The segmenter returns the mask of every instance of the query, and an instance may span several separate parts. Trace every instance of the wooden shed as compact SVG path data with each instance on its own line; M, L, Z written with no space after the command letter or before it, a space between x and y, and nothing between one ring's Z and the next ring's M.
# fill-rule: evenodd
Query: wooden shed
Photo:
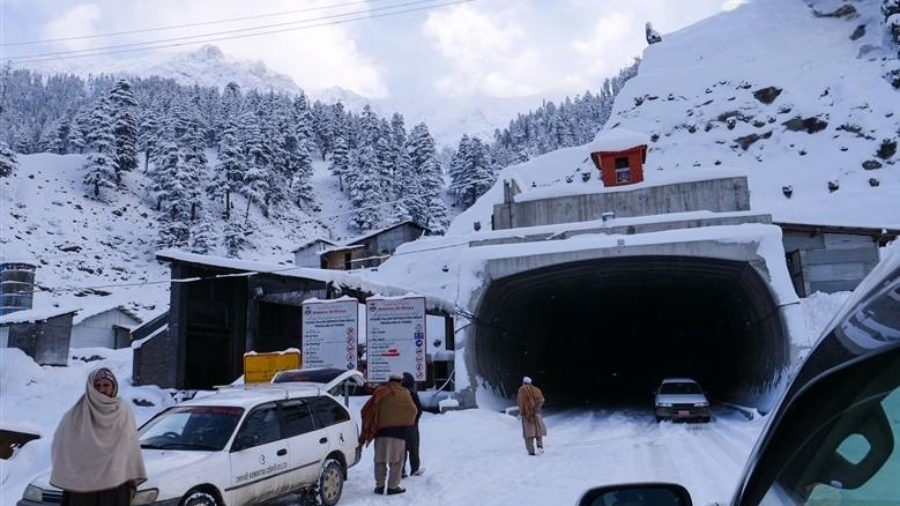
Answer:
M321 267L327 269L349 270L353 269L376 267L388 259L401 244L415 240L424 235L431 234L429 229L410 220L407 220L346 241L342 245L326 249L321 254Z
M622 129L616 128L608 131L601 132L589 145L591 159L599 171L601 180L606 187L620 186L638 183L644 180L643 164L645 163L649 140L646 135Z

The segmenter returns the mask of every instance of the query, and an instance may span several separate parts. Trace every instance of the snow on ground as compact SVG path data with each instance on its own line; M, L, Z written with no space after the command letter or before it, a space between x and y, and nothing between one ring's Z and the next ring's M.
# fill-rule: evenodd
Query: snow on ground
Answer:
M548 409L546 420L549 428L544 455L533 457L526 455L518 419L503 413L502 399L493 399L482 408L438 414L425 413L420 423L424 475L403 481L408 493L391 499L395 504L422 505L463 505L476 503L486 506L573 504L581 492L594 485L645 480L675 481L686 485L699 505L729 497L767 417L758 415L749 421L741 412L718 405L712 424L656 424L650 404L620 408ZM109 366L120 379L120 396L130 400L139 425L158 411L176 403L173 390L131 385L132 349L113 350L94 348L72 350L68 367L38 366L19 349L0 349L0 427L39 434L43 437L18 449L11 460L0 460L0 504L13 506L31 480L50 468L50 441L59 419L83 392L87 374L96 367ZM373 494L373 448L368 447L360 463L352 469L340 504L347 506L381 505L387 499ZM823 330L849 292L815 295L801 301L801 308L809 330ZM366 396L350 398L350 409L357 422ZM434 393L422 392L423 398Z

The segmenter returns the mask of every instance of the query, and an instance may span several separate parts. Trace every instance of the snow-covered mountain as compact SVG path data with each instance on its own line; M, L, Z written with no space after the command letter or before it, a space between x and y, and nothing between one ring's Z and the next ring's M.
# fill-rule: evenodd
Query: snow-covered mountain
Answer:
M630 80L618 98L609 128L616 125L647 133L653 140L649 154L647 179L676 176L695 169L738 168L749 173L754 211L772 213L776 220L837 225L900 228L900 177L895 144L900 130L900 93L884 79L883 43L876 1L854 2L855 13L839 17L815 15L835 11L837 4L829 0L758 0L664 37L662 42L646 49L638 77ZM154 261L152 253L156 231L150 204L142 199L140 174L129 175L129 193L107 203L87 199L80 181L81 155L33 155L20 157L22 168L11 178L0 179L0 248L4 257L29 258L39 262L38 283L45 286L36 297L36 304L73 301L102 292L136 304L145 312L166 302L167 269ZM313 183L323 208L319 216L333 216L325 224L311 215L269 220L253 215L261 227L243 258L289 262L290 250L304 238L319 235L337 238L348 236L342 217L347 208L333 178L320 166ZM540 189L566 184L566 176L582 170L592 171L585 146L553 152L507 170L500 178L515 175ZM471 234L474 220L489 224L491 205L502 198L498 185L452 224L450 234ZM140 281L159 281L155 285L125 286ZM786 185L794 189L790 199L781 191ZM58 290L67 287L92 287L96 290Z
M651 142L645 174L646 180L677 177L694 169L738 168L748 173L753 210L771 213L776 221L900 229L900 153L896 152L900 129L900 91L883 77L888 67L896 62L896 50L886 45L879 1L853 2L850 9L833 0L756 0L663 37L663 41L645 49L638 76L629 81L617 97L613 113L605 128L620 127L650 135ZM528 187L544 188L561 184L577 171L594 170L583 146L557 151L508 169L501 178L515 175ZM491 205L503 199L499 184L451 225L451 232L470 232L475 221L490 222ZM789 199L783 191L793 190Z
M425 121L438 146L456 147L462 134L476 135L487 141L491 141L495 128L505 128L518 113L525 113L540 106L545 97L500 98L480 96L449 98L402 97L379 99L368 98L338 86L321 89L306 88L294 81L291 77L268 68L263 61L241 60L228 55L215 45L208 44L197 49L171 53L164 53L107 62L102 68L102 73L120 76L159 77L173 79L180 84L224 88L228 83L235 82L245 89L270 90L294 95L303 90L312 101L318 100L327 105L341 101L347 110L358 112L368 103L379 116L390 117L395 111L403 114L409 126ZM29 63L30 68L43 73L71 73L85 78L98 72L98 64L81 60L74 59Z

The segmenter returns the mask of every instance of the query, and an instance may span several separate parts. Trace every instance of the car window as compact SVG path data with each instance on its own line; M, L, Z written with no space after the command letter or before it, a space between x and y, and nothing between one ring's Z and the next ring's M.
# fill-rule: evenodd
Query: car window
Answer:
M794 440L789 458L783 462L760 462L760 465L780 470L759 504L766 506L825 506L895 504L900 494L900 387L900 350L893 350L890 359L885 358L876 363L856 365L807 394L803 405L796 408L804 410L808 416L798 416L796 421L786 421L782 432L791 434L790 439Z
M194 406L184 406L169 409L151 420L140 429L140 442L142 447L150 449L215 450L221 450L226 445L243 413L243 409L236 407Z
M241 427L236 438L236 443L239 449L243 449L270 443L278 440L282 438L280 424L276 408L273 402L257 408L250 412Z
M315 428L313 417L307 402L304 400L297 399L284 402L281 406L285 432L285 437L291 437L310 432Z
M660 394L699 394L703 392L696 383L686 382L671 382L662 384L660 388Z
M350 419L350 415L339 403L328 397L317 397L310 400L309 404L312 410L318 427L324 427L345 421Z

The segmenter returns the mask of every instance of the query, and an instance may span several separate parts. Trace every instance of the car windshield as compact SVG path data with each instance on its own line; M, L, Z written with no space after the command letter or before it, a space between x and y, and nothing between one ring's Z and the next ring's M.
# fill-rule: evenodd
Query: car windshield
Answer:
M703 392L696 383L690 382L668 382L662 384L660 388L660 394L700 394Z
M333 368L323 368L321 369L291 370L281 371L275 374L271 382L275 383L298 382L327 383L346 371L341 369Z
M199 406L180 406L165 411L145 424L139 431L141 449L170 449L208 451L221 451L228 442L244 411L242 408L234 407Z

